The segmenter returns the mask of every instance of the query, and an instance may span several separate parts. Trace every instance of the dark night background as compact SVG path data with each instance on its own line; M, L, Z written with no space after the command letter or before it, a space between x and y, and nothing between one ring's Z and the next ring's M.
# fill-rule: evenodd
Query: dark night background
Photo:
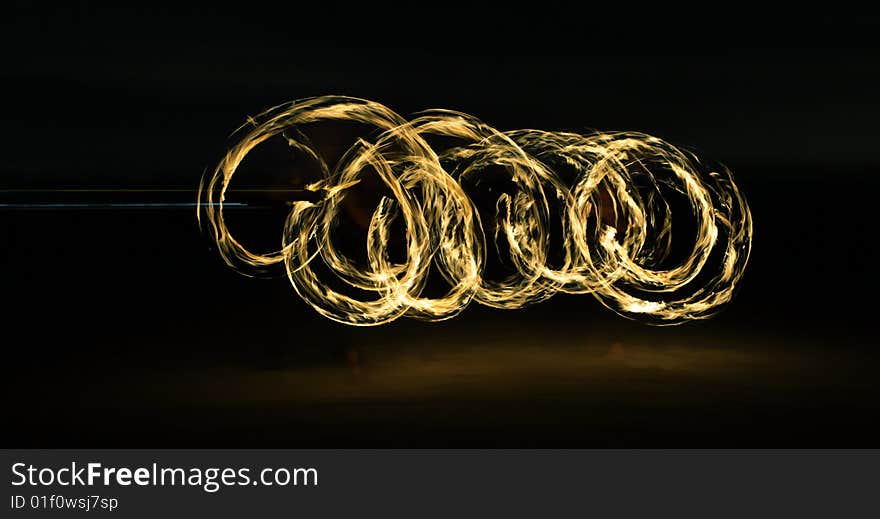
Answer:
M632 13L626 8L567 8L541 3L533 12L439 5L387 14L300 8L247 10L250 6L175 9L70 5L55 10L16 4L0 21L3 156L0 189L51 187L195 187L201 174L223 155L230 134L247 116L289 100L316 95L343 94L374 99L404 115L434 107L462 110L505 130L517 128L639 130L695 149L730 166L750 203L756 225L752 259L734 303L715 319L672 328L649 327L617 317L590 298L561 296L514 313L472 306L456 319L433 325L404 319L377 329L348 328L323 319L301 302L284 279L256 282L227 270L200 235L192 210L0 211L3 364L8 386L3 414L7 447L361 447L384 446L683 447L877 447L880 356L876 348L876 211L880 178L877 18L737 12Z

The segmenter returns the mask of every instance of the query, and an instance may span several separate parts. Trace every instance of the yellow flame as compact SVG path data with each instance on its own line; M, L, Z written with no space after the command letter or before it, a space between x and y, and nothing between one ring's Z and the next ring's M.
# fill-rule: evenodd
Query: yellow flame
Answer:
M428 111L409 121L379 103L350 97L330 96L296 101L271 109L250 120L253 126L200 183L199 218L226 263L247 275L256 275L275 265L283 266L296 292L319 313L341 323L365 326L387 323L402 316L438 321L458 315L471 301L508 310L547 299L557 292L591 294L618 314L659 324L674 324L710 316L731 299L747 263L751 245L752 223L749 208L726 168L703 174L698 158L655 137L633 132L580 134L529 130L502 132L467 114L440 110ZM292 201L279 250L265 255L248 250L230 233L224 221L223 202L228 185L245 156L257 145L283 132L289 145L321 160L309 141L290 137L295 127L319 121L353 121L374 126L380 133L373 143L359 140L332 169L322 163L323 179L307 188L325 194L322 202ZM391 192L375 208L367 232L367 266L359 265L336 249L329 236L347 189L359 182L367 169L375 172ZM671 267L651 267L669 256L671 240L671 214L659 184L686 195L697 226L691 253ZM474 180L489 166L502 166L517 190L498 197L494 222L486 228L461 183ZM499 281L485 278L487 239L504 236L516 273ZM389 258L388 247L394 221L404 222L407 260L396 264ZM561 259L550 261L550 220L553 213L561 214L563 239ZM431 267L449 284L446 293L435 298L422 295ZM359 297L340 292L323 278L327 273L371 296ZM425 142L427 136L449 137L462 144L437 152ZM669 178L658 179L648 165L661 165ZM575 178L566 178L551 163L575 170ZM312 267L318 257L325 265L320 274ZM708 262L712 253L721 255L720 261ZM463 166L447 170L449 163Z

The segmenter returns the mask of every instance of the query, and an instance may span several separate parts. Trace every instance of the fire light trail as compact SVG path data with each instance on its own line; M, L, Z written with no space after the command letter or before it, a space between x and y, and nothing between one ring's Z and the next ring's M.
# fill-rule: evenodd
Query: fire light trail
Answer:
M748 206L726 167L708 168L694 155L649 135L631 132L580 134L535 130L499 131L468 114L444 110L427 111L408 121L385 106L368 100L333 96L300 100L270 109L249 121L240 139L199 186L198 219L227 264L249 276L263 275L281 266L300 297L322 315L342 323L361 326L380 325L404 316L440 321L457 315L472 302L509 310L542 301L559 292L592 295L617 314L658 324L673 324L711 316L732 297L746 265L751 248L752 222ZM317 198L291 202L279 249L266 255L246 249L230 232L224 219L225 197L240 163L257 146L275 136L283 137L291 148L318 161L323 178L307 187ZM330 234L339 221L341 202L366 175L376 175L388 191L373 212L366 233L366 265L343 254ZM329 164L300 130L307 124L347 120L376 128L376 138L358 140L336 164ZM695 229L692 247L672 265L672 195L684 197ZM503 169L511 187L498 195L491 215L480 215L471 192L490 168ZM487 251L494 249L508 258L514 272L498 280L486 275ZM402 225L406 251L404 260L395 262L390 251L394 224ZM431 272L442 277L448 289L443 294L428 298L423 293ZM441 139L455 143L434 150L427 142Z

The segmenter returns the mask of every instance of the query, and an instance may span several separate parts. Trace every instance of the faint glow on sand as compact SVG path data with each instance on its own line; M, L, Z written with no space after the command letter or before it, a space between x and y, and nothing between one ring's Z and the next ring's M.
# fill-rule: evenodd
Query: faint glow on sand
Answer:
M179 369L162 375L163 384L156 386L153 375L145 376L143 381L130 381L131 399L172 402L176 405L251 404L292 405L424 402L435 398L440 402L471 401L506 402L544 396L566 402L586 401L605 406L610 401L631 400L641 403L672 398L676 403L713 398L691 387L711 388L786 385L793 379L806 381L830 363L814 351L786 351L760 340L746 346L739 343L748 337L739 335L736 340L708 339L696 334L678 334L657 342L647 335L613 334L576 339L570 330L537 332L509 326L485 336L471 332L443 333L420 341L416 336L399 336L394 346L383 334L361 345L354 366L351 357L326 358L319 362L305 362L296 358L274 360L269 370L233 364L208 368Z

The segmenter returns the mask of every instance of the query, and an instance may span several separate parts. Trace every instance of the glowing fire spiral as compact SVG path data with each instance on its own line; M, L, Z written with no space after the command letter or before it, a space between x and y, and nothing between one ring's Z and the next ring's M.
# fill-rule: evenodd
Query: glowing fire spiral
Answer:
M731 299L751 253L752 222L749 209L726 167L707 168L695 156L654 137L637 133L605 133L581 134L524 130L501 132L467 114L440 110L426 112L409 121L379 103L348 97L318 97L281 105L251 119L251 126L200 185L199 220L227 264L250 276L260 274L275 266L283 266L296 292L321 315L345 324L365 326L387 323L404 315L427 320L443 320L457 315L473 301L496 308L512 309L550 298L554 293L591 294L617 314L661 325L708 317ZM291 202L279 250L264 255L247 249L228 231L223 212L224 195L239 165L253 148L275 136L283 136L290 146L320 162L324 178L306 188L316 194L315 200ZM347 191L362 180L366 170L379 177L390 194L382 197L366 228L366 262L357 262L340 251L331 234ZM336 164L329 166L297 128L321 121L350 121L375 127L377 138L356 142ZM502 170L510 187L496 196L491 215L481 215L466 187L475 185L490 167ZM687 247L672 260L672 222L670 196L677 194L689 210ZM487 256L493 246L506 257L510 271L499 279L486 275ZM405 233L405 259L395 261L388 249L393 234ZM443 294L424 296L429 276L443 276ZM454 142L439 150L427 144L433 138Z

